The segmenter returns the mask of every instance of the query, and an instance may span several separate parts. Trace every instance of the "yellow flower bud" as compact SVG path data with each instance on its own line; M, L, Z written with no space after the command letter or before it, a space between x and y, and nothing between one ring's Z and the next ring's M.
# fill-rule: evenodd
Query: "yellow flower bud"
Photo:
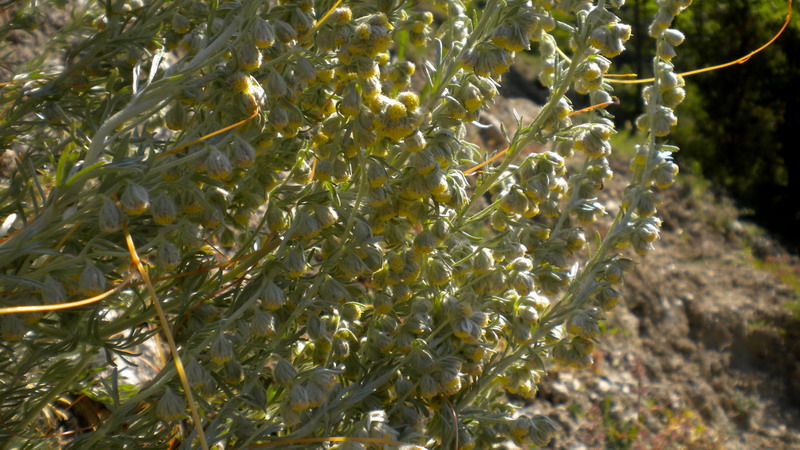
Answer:
M101 231L105 233L111 233L120 230L122 226L122 213L114 202L108 198L104 198L103 202L98 215L98 224Z
M185 416L185 402L183 398L175 393L172 389L166 387L164 395L157 401L156 410L156 414L159 419L169 422L179 420Z
M257 18L253 30L253 36L254 42L257 48L262 49L270 47L275 43L275 33L271 24L267 21L261 18Z
M159 225L168 225L174 222L176 218L176 206L171 197L165 194L160 194L154 201L152 207L152 213L154 222Z
M233 347L230 341L226 335L218 332L216 337L209 348L209 354L212 361L216 364L223 364L232 360L235 355Z

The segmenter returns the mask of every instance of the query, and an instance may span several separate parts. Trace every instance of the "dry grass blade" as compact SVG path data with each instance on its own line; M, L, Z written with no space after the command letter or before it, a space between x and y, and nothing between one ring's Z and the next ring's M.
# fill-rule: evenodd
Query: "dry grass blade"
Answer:
M361 437L321 437L317 438L308 438L286 439L253 445L247 448L262 448L283 446L288 445L305 444L331 442L351 442L400 446L404 448L411 448L424 450L424 447L416 446L410 446L409 444L397 441L379 438Z
M464 176L468 176L474 173L481 168L487 165L496 160L505 154L509 150L507 148L500 151L485 161L470 168L463 171ZM600 108L611 105L619 104L619 100L614 96L614 100L609 102L605 102L587 107L573 112L567 115L568 117L572 117L578 114L591 111Z
M189 384L186 376L185 371L166 317L158 299L157 295L146 270L139 257L126 223L123 223L123 230L130 255L146 286L154 307L157 311L160 323L167 339L168 345L172 354L176 370L184 391L201 445L204 450L208 450L208 446L203 429L202 422Z
M204 141L225 132L236 128L247 123L258 115L261 109L257 108L252 114L246 118L240 121L207 134L187 143L180 145L166 152L160 154L156 156L157 159L176 153L193 145ZM252 94L247 94L252 98L253 98Z
M778 39L788 26L790 22L792 14L792 0L787 0L786 14L784 22L782 26L776 34L766 43L757 49L738 59L725 63L685 72L677 74L684 77L701 73L709 72L738 64L742 64L748 61L751 57L767 48L771 45ZM635 76L635 74L608 74L607 77L613 77L610 79L606 80L611 83L626 84L639 84L653 82L654 78L628 80L622 79L613 79L615 77L626 77Z
M301 37L301 41L303 41L313 34L313 32L317 30L327 19L332 13L342 2L342 0L337 0L312 28L308 30L308 32Z
M42 305L22 306L6 307L0 308L0 315L7 314L25 313L50 311L68 309L88 305L102 300L130 285L131 276L127 276L123 281L113 288L96 296L76 301L56 304Z

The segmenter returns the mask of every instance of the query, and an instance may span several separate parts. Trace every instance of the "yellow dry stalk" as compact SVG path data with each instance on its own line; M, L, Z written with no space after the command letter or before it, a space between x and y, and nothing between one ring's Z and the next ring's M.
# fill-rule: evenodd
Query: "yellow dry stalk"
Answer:
M247 448L258 448L277 447L287 445L306 444L330 442L349 442L375 444L398 446L403 446L403 448L411 448L421 450L425 450L425 447L418 446L414 446L401 442L387 439L366 437L314 437L312 438L307 438L285 439L263 443L253 445Z
M342 2L342 0L337 0L321 18L317 21L315 25L308 30L301 38L300 41L304 41L313 34L313 32L317 30L328 18L333 12Z
M481 168L498 159L508 151L507 147L485 161L461 172L466 176L468 176L474 173ZM619 99L613 96L613 100L609 102L604 102L581 109L568 114L568 118L584 112L588 112L606 106L619 104Z
M197 433L197 435L203 450L208 450L208 446L203 429L202 423L180 356L163 309L147 272L138 255L132 238L127 227L127 223L123 222L123 231L130 255L147 288L149 294L154 307L157 312L161 326L167 339L167 342L175 364L176 372L182 385Z
M693 70L677 74L684 77L712 71L747 62L751 57L767 48L775 42L789 25L792 14L792 0L787 0L787 10L784 22L782 26L776 34L766 43L757 49L735 60L721 64ZM611 83L624 84L639 84L653 82L655 78L637 79L630 80L624 79L613 79L618 78L636 77L638 74L607 74L606 77L612 77L606 81Z
M74 308L94 303L102 300L130 285L131 274L120 283L111 289L98 295L76 301L55 304L41 305L22 306L4 307L0 308L0 315L7 314L15 314L52 311Z
M238 127L245 124L257 116L261 109L257 107L251 115L240 121L207 134L199 138L184 144L178 146L168 151L158 155L156 158L161 158L168 155L176 153L191 146ZM251 93L246 94L257 104Z

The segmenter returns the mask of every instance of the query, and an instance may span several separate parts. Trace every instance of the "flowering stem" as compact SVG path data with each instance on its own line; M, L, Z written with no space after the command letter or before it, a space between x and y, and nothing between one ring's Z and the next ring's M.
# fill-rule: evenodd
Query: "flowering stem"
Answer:
M465 44L447 63L444 71L437 71L437 76L432 90L428 95L426 102L426 110L431 111L436 103L442 99L442 94L450 81L456 74L459 68L459 64L462 60L467 51L473 48L476 42L482 38L488 25L494 21L494 17L499 9L500 1L496 0L490 0L485 7L478 24L467 39ZM450 52L456 49L451 48Z
M500 165L494 168L479 184L465 206L459 213L459 226L463 225L464 214L470 209L481 196L489 190L517 156L520 150L535 140L535 136L540 132L544 121L549 120L554 108L567 91L577 68L583 60L586 49L582 47L576 51L573 64L570 64L568 71L557 88L531 124L526 127L517 130L505 156Z

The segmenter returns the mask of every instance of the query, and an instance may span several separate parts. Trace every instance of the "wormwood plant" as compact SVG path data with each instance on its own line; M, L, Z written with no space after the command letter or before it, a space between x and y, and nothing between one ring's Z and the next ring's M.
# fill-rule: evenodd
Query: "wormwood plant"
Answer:
M632 33L613 13L625 0L445 1L286 1L112 0L68 5L69 23L54 34L45 52L1 88L0 140L17 158L0 192L0 321L0 436L13 447L51 447L68 441L76 448L155 446L337 445L344 449L406 444L434 448L488 448L507 439L528 447L547 444L557 430L549 418L516 413L505 392L532 398L549 365L588 366L599 322L620 297L617 288L633 264L619 249L645 254L659 235L658 190L669 186L678 172L664 139L677 122L673 110L684 98L683 82L670 63L683 36L670 25L691 0L661 0L649 33L654 40L653 82L643 93L647 112L637 120L644 137L632 162L633 176L619 208L607 209L596 197L612 173L607 160L613 126L604 107L612 103L609 69ZM507 150L492 157L464 140L465 128L496 95L499 79L518 53L529 49L541 58L540 81L551 91L538 116L521 120ZM60 405L82 397L93 400L97 421L65 428L74 412ZM20 9L3 31L32 24L47 8ZM147 361L136 353L146 341L169 353ZM132 364L156 366L153 379L132 377ZM545 145L542 152L526 152L532 142ZM593 106L574 111L572 99Z

